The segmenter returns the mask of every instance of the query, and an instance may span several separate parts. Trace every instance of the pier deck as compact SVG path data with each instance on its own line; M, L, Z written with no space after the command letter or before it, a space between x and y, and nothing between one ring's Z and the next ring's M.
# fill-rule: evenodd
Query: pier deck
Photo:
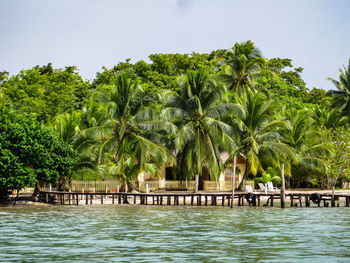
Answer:
M184 192L180 193L125 193L121 192L117 193L89 193L75 192L41 191L38 198L43 202L50 203L54 203L62 205L74 205L111 204L123 204L146 205L162 205L175 206L179 205L198 206L231 206L232 198L232 193L188 193ZM315 193L287 193L286 198L289 203L288 205L292 207L296 206L305 207L315 206L330 207L342 206L346 207L350 207L350 194L335 193L332 198L332 194L326 193ZM280 204L281 197L280 193L242 193L239 192L234 194L234 201L233 205L238 206L242 206L246 205L253 206L276 206Z

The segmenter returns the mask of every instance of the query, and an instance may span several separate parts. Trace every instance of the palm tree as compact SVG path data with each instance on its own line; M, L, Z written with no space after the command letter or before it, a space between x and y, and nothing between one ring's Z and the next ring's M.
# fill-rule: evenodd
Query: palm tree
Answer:
M350 117L350 58L349 60L347 69L344 65L344 71L341 69L339 69L339 81L336 80L331 78L328 78L334 85L337 89L337 90L330 91L335 95L333 102L333 105L337 108L341 110L343 115L346 116Z
M329 109L325 107L319 106L312 113L312 117L317 127L323 127L327 129L334 129L340 126L343 126L348 124L348 116L342 116L342 114L336 109L335 108Z
M74 173L80 170L91 170L97 172L99 171L99 163L97 162L96 147L97 142L94 140L85 136L81 132L82 128L85 127L82 121L83 120L84 112L79 112L75 111L71 113L65 113L58 116L56 118L52 124L53 128L61 139L72 146L77 153L77 161L73 169L73 173Z
M136 177L139 172L146 171L156 175L160 167L168 163L174 162L174 158L168 149L161 144L155 131L163 129L162 122L158 120L156 112L151 107L143 107L140 97L143 90L137 84L136 78L125 73L122 73L117 76L115 85L106 93L99 93L95 94L96 98L103 106L107 111L108 119L101 124L84 130L84 134L101 141L99 148L99 156L109 155L113 157L114 167L113 169L114 175L123 181L126 192L128 188L127 184L129 180Z
M238 134L239 141L237 151L232 154L241 154L246 159L246 168L244 178L249 174L256 175L260 172L264 172L264 167L269 166L276 167L280 166L281 161L291 159L295 159L295 155L292 149L286 144L282 142L282 137L281 133L286 125L287 125L285 121L276 118L277 105L273 101L268 99L266 95L262 91L255 92L249 89L247 89L245 97L241 99L240 106L241 110L240 114L230 116L230 122L233 129L235 131L233 135Z
M178 150L178 163L184 173L195 175L195 192L198 192L199 181L199 177L202 176L203 166L209 170L210 176L217 178L224 167L220 158L220 148L226 144L233 145L231 138L227 135L227 131L230 130L230 126L220 120L224 116L229 112L238 108L233 104L225 103L225 89L217 85L207 74L200 70L192 72L188 72L180 84L181 90L179 94L168 91L163 94L163 101L165 108L162 113L165 120L172 123L177 129L175 135L175 144Z
M286 111L286 117L289 124L286 131L284 133L284 142L294 149L297 155L298 163L292 162L288 164L296 171L299 173L295 174L295 179L298 174L301 175L302 171L326 171L326 162L325 157L330 155L331 153L329 145L321 141L321 131L315 128L315 121L311 117L311 113L307 110L298 110L294 109Z
M228 83L229 90L235 91L238 93L242 93L247 86L252 88L255 84L255 80L260 77L273 75L273 73L266 69L267 61L262 55L259 49L257 49L252 41L249 41L241 43L236 43L230 51L225 54L224 63L224 72L221 76L226 83Z

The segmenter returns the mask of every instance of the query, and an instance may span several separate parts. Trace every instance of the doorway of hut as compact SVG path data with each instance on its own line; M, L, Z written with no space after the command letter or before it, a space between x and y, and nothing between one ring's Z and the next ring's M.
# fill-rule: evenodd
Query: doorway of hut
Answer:
M199 177L199 181L198 190L205 190L204 180L205 181L209 181L210 179L210 175L209 171L207 167L203 167L202 171L202 175L200 176Z

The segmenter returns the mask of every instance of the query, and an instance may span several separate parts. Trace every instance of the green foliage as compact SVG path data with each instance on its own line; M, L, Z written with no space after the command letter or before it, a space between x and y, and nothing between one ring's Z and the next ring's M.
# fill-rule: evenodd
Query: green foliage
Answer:
M350 180L350 134L349 130L342 127L338 127L337 129L332 129L324 130L322 138L327 141L331 141L331 149L334 154L327 158L328 168L326 173L323 173L323 175L326 179L326 186L329 190L336 185L339 179L343 179Z
M302 91L306 89L306 83L302 80L301 75L303 68L299 67L294 69L292 63L292 61L293 60L289 59L274 58L269 60L267 66L280 78L287 84L297 89ZM293 69L291 70L286 70L286 68L293 68Z
M71 169L74 165L75 161L75 152L68 145L57 138L49 128L42 128L33 117L14 113L5 108L0 108L0 191L2 195L6 194L8 190L18 190L24 187L32 186L38 181L44 181L55 185L60 177L69 177L71 174Z
M82 107L90 87L89 82L83 80L78 74L75 67L66 67L65 70L57 69L53 69L51 63L46 66L41 67L37 66L31 69L23 70L18 74L4 80L1 84L1 91L8 101L7 104L11 106L16 111L24 113L30 112L36 115L38 120L46 122L53 119L56 115L73 109L78 109Z
M343 116L348 116L350 119L350 58L349 60L347 69L344 65L344 70L340 69L339 70L339 81L335 80L336 79L329 78L337 89L336 91L331 91L334 95L333 106L342 111Z
M143 91L137 82L136 77L126 73L121 73L117 77L114 85L108 87L105 92L100 92L96 93L96 100L100 102L107 111L107 117L105 121L93 127L86 128L83 133L89 137L99 141L99 158L112 160L109 164L111 173L126 184L129 180L134 179L141 171L146 171L156 176L159 169L166 164L173 162L173 157L169 150L160 143L160 139L157 135L157 131L163 129L162 123L157 117L156 111L151 107L144 106L141 99Z
M281 185L281 179L277 172L271 167L268 167L264 173L259 177L255 177L255 182L256 184L260 183L264 183L265 184L269 182L270 182L274 183L272 184L277 186Z
M193 72L188 72L181 85L181 92L177 94L173 92L165 92L163 95L163 101L165 108L162 113L165 120L173 124L176 131L174 138L176 148L179 152L177 157L179 166L190 175L202 175L202 169L205 164L208 168L210 175L214 178L218 178L223 166L220 156L220 147L224 145L229 145L233 144L226 132L231 128L219 119L226 115L231 111L235 109L235 105L225 103L225 89L219 86L203 71L198 70Z
M245 96L241 99L238 105L242 111L237 115L233 115L230 121L232 126L238 135L238 151L245 156L247 166L246 169L246 174L251 174L255 175L259 172L264 172L264 166L271 165L278 168L280 160L286 160L295 159L295 154L293 151L287 144L283 143L281 132L288 124L284 121L277 118L276 112L278 108L276 103L268 98L262 91L254 92L248 89Z
M241 43L236 43L231 50L224 53L224 57L219 57L216 59L222 60L223 66L223 72L220 76L227 84L229 89L240 93L244 91L245 87L254 87L258 78L265 77L271 77L272 73L266 67L267 61L262 55L259 49L257 49L252 41L248 41Z
M55 70L51 64L22 71L13 77L5 71L0 72L0 106L8 107L18 112L33 113L39 121L55 130L60 139L76 150L75 165L71 167L72 173L79 179L86 172L91 180L112 174L125 182L136 177L139 172L146 171L156 176L161 166L175 162L172 153L176 154L177 166L174 170L177 178L189 178L202 173L203 168L209 170L211 178L217 178L223 167L219 154L226 151L230 156L228 163L237 153L245 157L247 167L245 176L263 176L261 180L273 180L272 170L268 172L269 167L279 170L282 163L286 165L287 183L294 187L328 186L328 177L335 172L330 169L332 152L341 153L342 148L331 146L323 130L328 130L327 136L343 136L339 129L348 129L350 114L350 59L348 67L340 71L339 81L331 79L338 90L328 92L318 88L308 89L301 76L303 68L293 66L291 59L283 58L266 59L252 41L235 43L232 48L215 50L209 54L151 54L148 62L143 60L133 63L128 59L110 68L103 67L91 84L81 78L73 66ZM36 168L21 164L16 154L4 148L1 161L8 167L12 167L20 179L11 181L12 187L17 187L15 182L33 183L39 174Z

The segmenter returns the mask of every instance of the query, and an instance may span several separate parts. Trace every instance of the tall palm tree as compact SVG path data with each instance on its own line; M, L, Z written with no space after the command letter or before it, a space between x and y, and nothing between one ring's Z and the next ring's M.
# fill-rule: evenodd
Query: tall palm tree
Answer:
M107 109L108 115L108 119L102 124L83 130L85 134L101 141L99 148L99 155L102 156L106 154L113 156L114 168L114 175L124 182L126 192L128 189L127 184L129 180L135 178L139 172L146 171L156 174L161 167L168 163L174 162L174 158L170 151L159 142L156 131L163 129L162 122L158 120L156 112L151 108L142 106L141 96L142 90L138 85L135 77L125 73L122 73L117 76L115 85L106 93L96 94L96 99Z
M340 69L339 70L339 81L336 80L331 78L328 78L334 85L337 89L337 90L330 91L335 95L333 102L333 105L337 108L341 110L343 115L346 116L350 117L350 58L349 60L347 69L344 65L344 70Z
M241 43L236 43L231 50L226 53L223 59L224 63L224 72L221 76L228 85L229 89L238 93L242 93L247 86L252 88L254 85L257 78L264 76L269 76L274 74L266 68L267 61L262 55L259 49L257 49L252 41L248 41Z
M300 173L301 170L314 171L326 171L326 161L325 157L331 154L330 148L327 142L322 142L321 131L315 128L315 121L311 117L311 113L307 110L298 110L295 109L286 111L286 117L289 124L286 131L284 133L284 142L294 149L297 155L298 163L292 162L288 164L292 166L289 167Z
M247 89L245 97L241 99L240 106L241 110L240 114L230 116L230 122L235 134L239 134L240 142L239 140L237 151L232 154L240 154L246 159L246 168L244 176L245 177L249 174L255 175L259 172L264 172L264 167L270 166L275 167L279 167L282 160L295 159L295 154L291 148L286 144L282 142L282 137L281 133L283 129L287 125L285 121L276 118L277 105L273 101L268 99L266 95L262 91L255 92L249 89Z
M227 134L231 127L219 119L238 107L233 104L225 103L225 89L219 86L203 71L198 70L193 72L188 72L180 85L181 89L179 94L170 91L163 93L163 101L165 108L162 113L165 120L172 123L177 127L177 131L175 135L175 144L178 150L178 164L182 167L182 171L195 176L195 192L198 192L199 181L199 177L202 176L203 167L207 167L211 177L217 178L224 167L220 158L220 149L226 144L233 145L232 141Z

